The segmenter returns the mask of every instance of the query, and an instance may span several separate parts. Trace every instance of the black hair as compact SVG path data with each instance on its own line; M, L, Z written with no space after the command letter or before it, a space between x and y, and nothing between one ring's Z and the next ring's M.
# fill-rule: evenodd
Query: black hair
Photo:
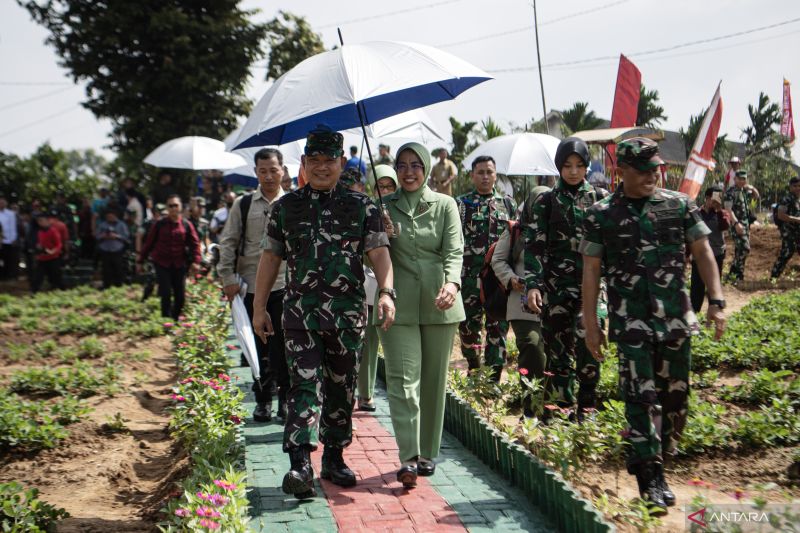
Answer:
M183 202L179 194L170 194L166 199L166 203L168 204L171 199L176 198L183 204Z
M496 163L492 156L484 155L483 155L476 157L472 162L471 166L472 170L474 170L477 164L488 162L492 162L492 163L496 168Z
M796 176L794 177L792 177L789 181L789 185L794 185L798 183L800 183L800 177Z
M717 192L722 193L723 191L721 186L717 185L713 185L707 189L706 188L705 197L711 197L713 193Z
M255 153L254 158L254 163L257 167L259 159L269 159L275 157L280 165L283 166L283 156L279 149L272 148L262 148Z
M355 156L357 154L358 150L357 146L352 146L351 145L350 150L351 155Z

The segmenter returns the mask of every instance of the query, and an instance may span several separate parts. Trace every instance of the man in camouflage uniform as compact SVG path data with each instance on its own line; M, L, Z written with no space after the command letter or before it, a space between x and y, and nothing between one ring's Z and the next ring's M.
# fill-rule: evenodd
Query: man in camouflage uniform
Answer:
M733 223L729 231L734 242L735 251L728 275L729 281L734 282L744 280L745 262L750 252L750 219L753 214L752 204L760 199L758 191L747 183L747 170L738 170L733 185L725 193L725 209L732 213Z
M367 255L373 264L381 293L376 310L386 329L394 320L393 278L386 234L383 229L378 208L367 196L350 190L337 182L347 160L343 159L342 135L324 126L319 126L309 133L302 161L308 182L305 187L285 195L273 208L262 245L263 250L257 273L253 325L262 340L273 333L269 315L265 311L266 299L276 278L281 261L285 259L287 268L286 291L283 302L283 325L291 384L288 395L288 411L283 448L290 455L291 469L283 479L283 491L300 499L315 496L310 454L318 446L317 426L324 445L321 476L341 486L353 486L357 479L344 462L342 451L351 443L354 390L367 315L364 286L363 254Z
M665 481L663 460L674 452L686 422L688 402L690 358L690 335L699 328L691 306L684 278L686 245L691 249L709 293L708 318L716 324L716 338L721 336L725 326L724 301L714 256L707 242L708 229L701 219L696 205L683 194L657 188L662 162L656 142L643 138L632 138L617 144L618 174L623 183L614 194L589 208L584 225L584 236L578 250L583 254L583 309L586 326L586 346L596 359L601 360L602 332L596 324L596 307L601 267L607 276L609 301L609 339L618 343L621 394L625 401L631 451L627 460L629 472L636 475L641 496L652 507L651 514L664 514L676 499Z
M774 280L780 276L788 261L800 248L800 177L793 177L789 182L789 192L782 198L777 207L776 222L779 226L782 241L780 252L771 272L771 276Z
M567 138L559 145L555 158L556 166L561 174L553 190L540 195L533 204L530 222L525 229L525 244L526 288L528 292L528 307L536 313L543 311L542 321L548 369L554 375L547 380L547 390L554 392L556 405L571 409L575 404L574 388L577 362L577 375L579 383L578 404L578 418L582 417L586 409L595 408L597 384L600 376L598 363L585 348L581 308L582 259L577 249L583 235L583 220L589 207L609 194L606 190L595 188L585 179L590 160L588 146L578 138Z
M515 217L516 205L512 198L498 193L494 187L496 179L495 161L490 156L479 156L472 163L472 180L475 188L471 192L456 199L460 215L464 239L463 265L461 275L461 290L467 318L459 324L462 355L467 359L469 370L481 367L481 334L485 313L480 300L479 275L489 248L508 226L508 221ZM495 377L499 381L506 356L505 340L509 324L505 321L492 321L485 317L486 341L484 355L484 364L493 368Z

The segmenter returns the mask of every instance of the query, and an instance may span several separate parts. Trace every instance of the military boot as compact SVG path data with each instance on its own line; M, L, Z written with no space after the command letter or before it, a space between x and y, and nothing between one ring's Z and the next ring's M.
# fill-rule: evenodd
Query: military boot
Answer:
M596 409L596 394L594 390L590 391L580 391L579 389L577 403L578 403L577 414L577 420L579 423L583 421L588 413Z
M657 478L656 470L657 466L655 462L647 462L635 466L635 473L641 498L651 507L650 515L657 516L661 516L667 514L667 506L664 500L663 492Z
M356 485L356 476L348 467L345 463L343 457L343 449L325 446L323 451L321 471L320 475L322 479L328 480L339 486L350 487Z
M287 420L288 412L288 408L286 398L286 387L280 387L278 394L278 404L277 409L276 416L279 421L285 425Z
M289 454L291 465L290 471L285 474L282 484L282 490L287 494L292 494L298 499L307 499L316 496L313 480L314 475L310 457L311 449L307 446L301 446L289 450Z
M272 420L271 410L272 404L271 399L270 401L258 402L253 412L253 420L256 422L268 422Z
M480 363L479 359L477 359L467 358L468 372L472 373L472 371L480 369Z
M665 476L664 469L664 465L660 463L656 463L656 471L657 481L660 488L662 492L665 504L669 507L674 506L676 502L676 497L669 487L666 481Z

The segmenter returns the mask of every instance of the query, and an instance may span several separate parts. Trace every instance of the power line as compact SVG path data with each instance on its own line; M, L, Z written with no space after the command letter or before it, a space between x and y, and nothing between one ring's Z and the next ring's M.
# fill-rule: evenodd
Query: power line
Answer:
M417 12L421 10L429 9L462 1L463 0L448 0L404 9L386 13L362 17L355 19L350 19L328 24L317 26L318 29L323 29L327 28L347 25L377 19L410 12Z
M0 107L0 111L13 108L30 102L39 100L58 94L65 92L71 89L76 86L72 86L60 89L32 97L19 101Z
M476 37L454 42L435 45L441 48L444 48L473 43L494 38L507 36L513 34L527 32L533 30L533 26L528 25L523 27L496 33ZM572 13L542 22L539 27L556 23L565 20L603 10L628 2L630 0L620 0L592 8Z
M800 21L800 17L769 25L709 38L681 43L662 48L624 54L629 57L635 57L665 52L697 45L709 43L762 31L794 23ZM613 59L618 59L618 55L611 56L600 56L578 60L551 63L543 66L543 68L548 68L564 66L577 65ZM500 73L534 70L538 67L533 66L525 67L489 70L490 73Z
M48 82L26 81L0 81L0 86L55 86L74 85L69 82Z
M56 117L63 115L79 108L73 105L68 108L58 112L52 114L42 118L17 127L13 129L0 133L0 138L13 134L30 127L49 120Z

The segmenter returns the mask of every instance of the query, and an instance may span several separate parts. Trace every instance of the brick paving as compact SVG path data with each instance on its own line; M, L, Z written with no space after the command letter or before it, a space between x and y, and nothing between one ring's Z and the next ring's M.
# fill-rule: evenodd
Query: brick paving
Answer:
M244 429L246 449L245 453L251 508L251 529L261 532L327 532L344 531L385 532L516 531L547 532L556 530L525 497L468 451L453 437L445 433L435 476L419 479L417 488L405 491L395 477L399 464L384 389L378 388L375 399L378 409L376 413L354 412L356 429L353 443L345 451L345 459L360 479L354 488L342 488L324 480L316 480L318 497L306 502L300 502L282 492L280 483L288 467L288 458L282 451L282 426L276 422L257 424L248 416ZM255 406L250 387L252 379L248 368L235 367L231 374L238 376L246 396L245 407L250 414ZM320 472L321 447L312 456L316 475ZM239 351L231 351L231 356L238 365Z

